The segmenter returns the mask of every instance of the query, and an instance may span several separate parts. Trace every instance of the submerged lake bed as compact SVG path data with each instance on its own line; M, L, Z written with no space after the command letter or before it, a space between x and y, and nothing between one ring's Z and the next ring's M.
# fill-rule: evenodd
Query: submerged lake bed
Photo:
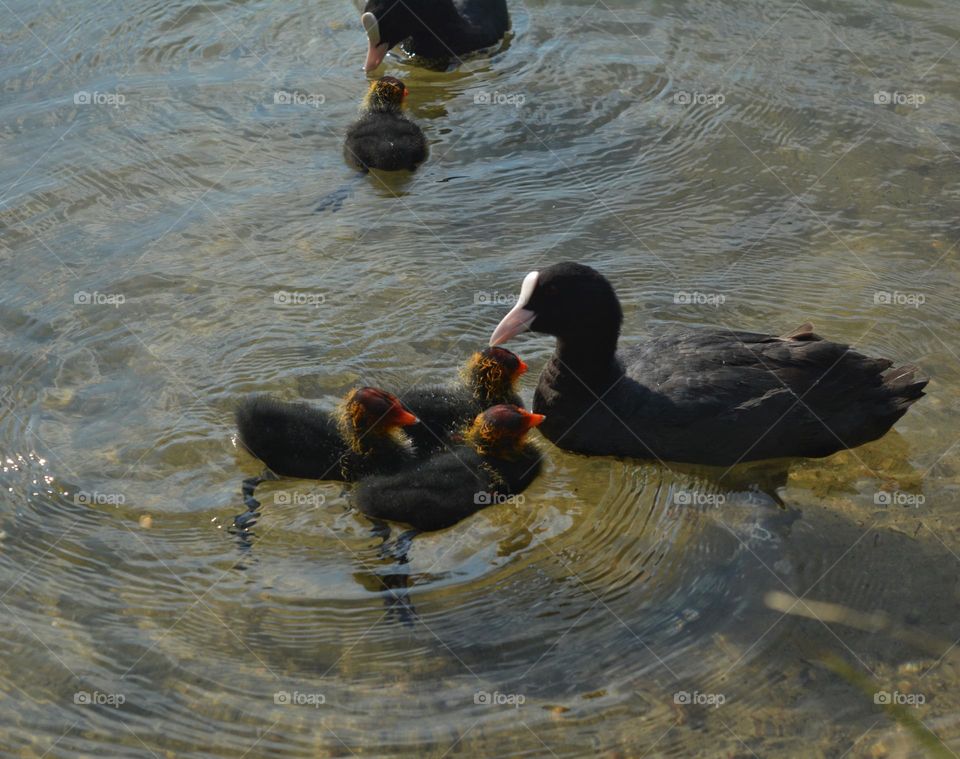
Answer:
M960 12L952 3L786 2L509 3L513 28L502 45L449 71L428 70L391 53L381 70L406 82L407 112L425 130L431 153L415 174L358 176L343 162L342 139L368 88L359 5L348 0L74 3L3 3L0 117L0 608L8 626L0 647L0 754L19 757L498 756L949 757L960 749L957 605L960 601L960 341L960 199L958 195ZM389 553L342 483L279 479L257 489L264 513L251 536L237 535L231 520L244 509L240 483L263 468L236 444L233 411L240 398L261 391L330 408L356 384L396 388L450 381L514 303L526 272L568 259L597 267L615 284L625 313L623 340L640 341L671 325L712 326L784 334L810 319L824 337L918 368L931 379L926 394L882 440L823 459L751 463L728 469L571 455L537 436L545 470L520 500L488 508L450 529L415 537L402 560ZM528 404L554 340L531 333L509 343L531 367L521 391Z

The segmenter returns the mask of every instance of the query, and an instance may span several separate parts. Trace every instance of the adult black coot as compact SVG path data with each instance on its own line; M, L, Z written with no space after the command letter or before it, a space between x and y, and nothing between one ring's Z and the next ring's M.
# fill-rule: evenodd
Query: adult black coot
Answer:
M623 456L717 465L777 457L821 457L880 438L920 396L928 380L911 365L893 367L889 360L864 356L847 346L821 339L808 324L783 337L722 329L686 329L664 334L616 353L622 320L620 304L611 283L593 268L575 263L561 263L526 275L517 304L496 327L489 344L497 345L528 329L557 337L556 351L540 375L533 409L548 416L540 431L559 447L586 454Z
M371 169L390 171L403 170L413 171L427 156L426 140L421 128L402 113L402 105L408 91L402 81L393 77L383 77L373 83L363 103L361 117L349 127L344 146L344 156L349 163L364 172Z
M454 437L473 421L477 414L492 406L506 403L522 407L522 402L516 391L517 382L528 367L518 356L507 349L496 347L474 353L463 367L461 381L454 385L444 385L415 388L399 395L401 402L419 418L420 424L406 430L413 442L419 458L430 455L455 443Z
M446 528L488 506L502 503L525 490L540 472L541 455L534 445L525 441L526 432L543 422L544 416L528 412L516 406L503 404L492 407L477 416L472 425L465 431L463 444L390 476L378 475L363 479L355 491L355 501L361 512L373 518L409 524L422 532Z
M266 396L255 396L243 401L236 411L239 439L250 452L262 461L277 475L313 479L355 481L368 474L397 471L414 460L412 444L400 429L417 423L417 418L394 396L377 388L363 387L352 391L343 400L334 415L303 403L289 403Z
M422 60L433 68L445 68L452 58L493 46L502 39L510 24L506 0L368 0L360 20L367 34L369 47L364 69L370 71L378 67L389 50L402 42L405 52Z

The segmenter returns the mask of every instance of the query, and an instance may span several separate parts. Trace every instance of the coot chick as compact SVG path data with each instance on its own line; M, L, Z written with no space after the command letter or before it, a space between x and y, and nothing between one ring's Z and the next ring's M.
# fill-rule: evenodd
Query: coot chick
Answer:
M266 396L255 396L242 402L235 413L239 437L244 446L278 475L299 478L353 481L372 473L397 471L413 460L412 445L400 429L417 423L417 418L393 395L372 387L362 387L347 394L334 415L304 403L290 403Z
M526 433L543 422L544 417L513 405L501 404L482 412L464 433L464 443L392 475L377 475L362 480L355 492L355 501L361 512L372 518L408 524L421 531L439 530L450 526L488 506L502 503L526 489L538 475L541 467L541 455L534 445L524 440Z
M368 36L368 52L364 68L368 72L379 66L389 49L401 43L405 52L422 60L431 68L446 68L452 58L491 47L500 41L511 24L505 0L367 0L360 20Z
M402 113L403 101L408 92L402 80L387 76L374 82L364 100L361 117L349 127L344 146L344 155L347 161L361 171L375 169L388 171L403 170L412 171L425 160L427 153L426 139L420 127Z
M743 461L783 457L821 457L880 438L921 395L927 381L913 365L893 366L890 360L869 357L815 335L810 324L782 337L756 333L707 328L676 330L616 352L622 320L620 304L611 283L593 268L575 263L561 263L526 275L518 302L494 330L490 343L495 346L528 329L557 337L556 352L541 373L535 394L534 411L548 415L541 432L560 447L585 454L622 456L728 466Z
M407 430L419 457L426 457L457 442L453 438L472 422L477 414L490 407L500 404L524 405L515 389L519 379L527 369L527 365L514 353L504 348L494 347L473 354L462 369L462 381L455 386L431 386L413 389L399 395L401 402L418 417L421 423Z

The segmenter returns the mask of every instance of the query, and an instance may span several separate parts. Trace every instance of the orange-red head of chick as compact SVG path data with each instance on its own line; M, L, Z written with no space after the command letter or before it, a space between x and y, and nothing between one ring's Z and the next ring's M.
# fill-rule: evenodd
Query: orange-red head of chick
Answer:
M364 106L366 110L376 112L398 112L402 109L403 101L409 93L403 81L391 76L385 76L373 82L366 97Z
M477 416L464 435L465 442L471 445L482 455L510 458L514 454L519 454L524 446L524 437L529 430L541 424L546 419L544 415L532 413L512 404L501 404L489 408Z
M516 354L502 347L492 347L474 353L466 365L464 372L466 384L470 387L476 399L493 404L502 403L516 395L516 387L521 376L527 371L528 367Z
M342 434L352 450L358 453L364 453L378 437L385 435L398 435L400 428L418 423L417 417L404 407L394 395L374 387L361 387L348 393L341 405L339 424Z

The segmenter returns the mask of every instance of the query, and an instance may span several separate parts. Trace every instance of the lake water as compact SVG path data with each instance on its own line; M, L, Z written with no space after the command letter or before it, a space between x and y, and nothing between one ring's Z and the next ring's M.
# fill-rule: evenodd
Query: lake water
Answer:
M366 89L357 5L341 0L0 1L0 592L0 754L13 757L638 756L888 757L953 755L960 750L958 649L960 442L960 289L960 8L946 0L619 2L510 0L514 29L501 50L440 73L391 58L383 71L404 78L432 155L412 178L353 177L341 158L342 137ZM625 307L625 339L638 340L667 324L716 325L782 333L811 318L822 335L919 366L933 378L926 397L882 441L826 459L723 473L570 455L545 444L546 470L520 503L491 508L452 529L415 539L404 563L389 555L338 484L284 481L263 485L264 517L247 542L228 531L242 505L240 482L260 469L233 441L232 409L239 398L258 390L329 405L359 381L394 388L450 379L469 352L484 344L528 270L565 259L594 264L615 282ZM522 391L527 399L553 341L527 335L510 343L532 366ZM315 209L345 182L353 182L341 208Z

